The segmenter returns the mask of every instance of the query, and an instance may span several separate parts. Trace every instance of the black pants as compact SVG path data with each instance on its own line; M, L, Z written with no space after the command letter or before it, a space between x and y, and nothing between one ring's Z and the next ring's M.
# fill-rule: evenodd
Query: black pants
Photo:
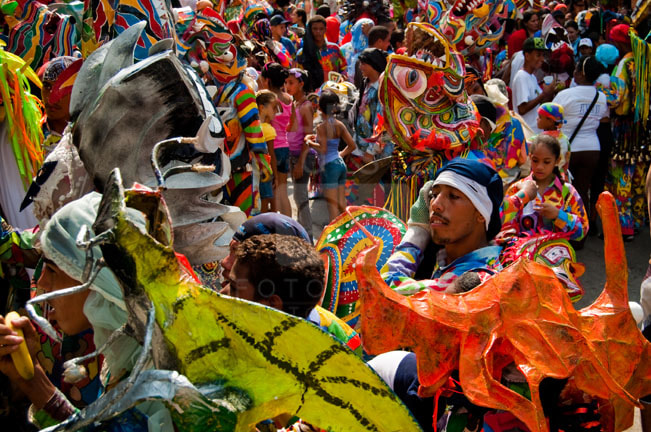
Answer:
M599 190L597 185L594 185L594 179L598 171L600 158L600 151L580 151L571 153L569 169L573 177L572 183L581 197L589 219L592 223L594 215L592 214L593 208L591 204L594 200L596 204L596 199L603 189L603 180L601 184L601 190Z

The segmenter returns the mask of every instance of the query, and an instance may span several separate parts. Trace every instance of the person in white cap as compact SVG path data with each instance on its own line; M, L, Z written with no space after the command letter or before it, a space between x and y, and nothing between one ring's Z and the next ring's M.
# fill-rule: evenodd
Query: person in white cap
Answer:
M579 58L587 57L593 55L593 43L591 39L589 38L582 38L579 43L578 46L579 54Z

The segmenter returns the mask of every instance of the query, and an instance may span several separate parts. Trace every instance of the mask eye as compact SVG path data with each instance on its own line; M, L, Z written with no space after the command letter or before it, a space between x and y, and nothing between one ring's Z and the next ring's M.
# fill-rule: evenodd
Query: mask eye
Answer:
M427 79L424 72L419 70L398 66L394 69L393 73L395 80L405 95L410 98L415 98L423 94L427 86Z

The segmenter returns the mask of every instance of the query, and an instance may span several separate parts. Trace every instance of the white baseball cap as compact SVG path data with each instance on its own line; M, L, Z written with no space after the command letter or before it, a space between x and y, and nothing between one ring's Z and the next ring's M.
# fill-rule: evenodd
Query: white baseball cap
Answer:
M593 47L593 43L591 39L589 38L582 38L579 43L578 45L579 47L586 46L591 48Z

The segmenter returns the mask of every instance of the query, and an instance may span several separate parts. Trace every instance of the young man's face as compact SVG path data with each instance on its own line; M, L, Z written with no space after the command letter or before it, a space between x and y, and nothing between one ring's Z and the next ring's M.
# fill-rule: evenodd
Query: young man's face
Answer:
M587 57L592 55L592 47L586 46L581 46L579 49L579 50L581 57Z
M280 37L284 36L286 32L286 24L277 24L279 25L270 26L271 32L274 39L280 39Z
M544 53L539 50L534 50L524 54L525 58L525 63L529 65L535 70L536 70L542 67L544 60Z
M236 298L263 303L263 301L259 301L256 297L255 288L253 284L248 279L248 269L242 264L235 260L233 264L227 280L229 286L229 290L228 294Z
M325 24L321 22L316 22L311 25L311 32L314 40L317 45L320 45L325 42L325 38L326 28Z
M390 45L390 35L389 35L384 39L378 40L375 44L374 48L378 48L383 50L386 51L389 49Z
M479 219L483 219L470 200L462 193L457 189L447 185L435 185L430 192L429 214L430 220L431 235L433 242L439 245L443 245L452 244L463 240L472 234L476 230L477 224L484 223Z

